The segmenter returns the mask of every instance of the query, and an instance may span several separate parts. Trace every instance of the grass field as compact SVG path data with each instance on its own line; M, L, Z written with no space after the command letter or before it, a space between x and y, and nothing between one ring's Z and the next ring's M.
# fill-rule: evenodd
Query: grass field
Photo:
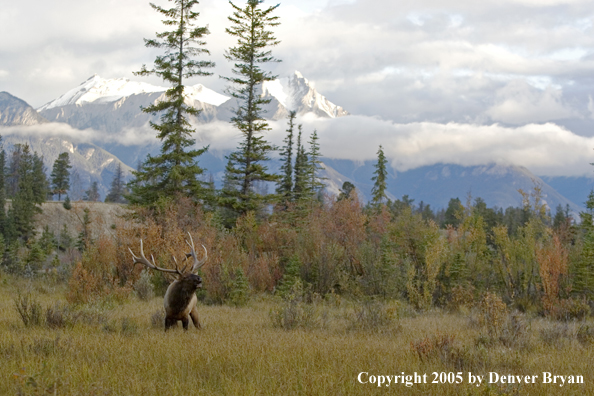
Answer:
M41 281L30 282L5 276L0 281L0 394L113 395L357 395L379 394L438 395L594 395L594 325L590 322L553 322L540 318L520 317L496 335L489 333L490 323L479 323L470 311L451 313L436 311L415 315L401 304L382 304L379 317L365 315L364 305L339 299L317 303L309 319L290 331L273 325L270 311L282 312L288 306L270 297L253 298L247 307L199 306L203 331L178 329L165 333L161 327L151 324L151 318L161 307L162 299L158 298L145 302L133 299L126 303L78 307L76 324L51 329L47 324L26 327L14 306L17 293L29 293L45 308L64 298L65 286L49 286ZM468 383L469 373L488 376L489 371L504 375L536 375L536 384L483 384L478 387ZM426 374L427 384L379 386L357 381L362 371L361 380L369 382L381 375ZM583 376L584 384L542 384L543 372L566 376ZM461 373L462 384L449 384L446 373ZM445 383L432 383L435 373L441 373Z

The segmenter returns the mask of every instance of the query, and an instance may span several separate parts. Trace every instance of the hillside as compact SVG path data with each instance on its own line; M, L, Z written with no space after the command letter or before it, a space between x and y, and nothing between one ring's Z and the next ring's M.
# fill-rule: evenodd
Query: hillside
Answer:
M82 230L82 221L84 214L84 209L88 208L90 211L91 224L90 225L92 238L97 238L99 235L113 233L113 227L117 222L119 217L127 213L127 206L113 203L91 202L80 201L72 203L72 209L68 210L65 209L62 202L47 202L42 205L43 213L36 216L36 230L40 235L46 225L57 237L66 225L69 235L74 239Z

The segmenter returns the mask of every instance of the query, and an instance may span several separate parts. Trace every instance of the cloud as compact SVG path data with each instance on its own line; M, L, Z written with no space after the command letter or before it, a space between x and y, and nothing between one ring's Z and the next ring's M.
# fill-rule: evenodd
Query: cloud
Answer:
M543 90L539 90L534 88L524 81L520 81L516 80L511 82L496 92L496 104L485 112L495 121L514 124L524 124L534 122L543 122L560 119L575 117L579 117L579 114L564 103L559 89L555 89L550 86Z
M469 166L488 164L492 162L525 166L538 175L562 176L580 176L591 173L592 169L589 164L594 156L594 138L579 136L562 127L552 123L540 124L530 124L518 127L507 127L496 124L484 125L453 123L444 124L427 122L400 124L376 118L360 116L351 116L332 120L307 117L303 120L306 131L318 130L322 153L325 157L363 161L376 160L377 147L381 144L395 171L403 171L437 163L447 163Z
M154 132L147 127L139 128L126 128L117 134L109 134L91 129L80 130L76 129L65 123L46 123L42 124L27 126L0 126L0 135L5 136L11 136L16 135L24 137L39 137L43 138L58 137L64 137L75 142L98 143L106 144L111 143L119 144L124 146L151 145L158 142Z
M404 171L418 167L440 163L456 164L464 166L483 165L493 163L521 165L542 176L579 176L590 174L594 155L594 137L579 136L560 126L552 123L526 125L515 127L508 127L497 124L485 125L465 123L439 123L429 122L397 123L376 117L351 116L334 119L321 118L308 114L297 121L303 125L304 135L302 139L306 147L314 129L318 131L322 155L329 158L352 160L362 162L377 159L377 150L380 144L395 171ZM118 134L108 134L88 129L81 131L59 122L31 126L0 127L0 134L4 136L17 135L21 136L64 137L76 142L86 142L101 145L111 144L158 147L160 143L155 137L155 132L147 128L137 128L127 129ZM209 151L217 156L222 157L235 150L243 136L230 122L215 121L210 123L196 125L196 147L210 146ZM282 147L286 132L286 121L271 121L271 130L264 133L265 140Z

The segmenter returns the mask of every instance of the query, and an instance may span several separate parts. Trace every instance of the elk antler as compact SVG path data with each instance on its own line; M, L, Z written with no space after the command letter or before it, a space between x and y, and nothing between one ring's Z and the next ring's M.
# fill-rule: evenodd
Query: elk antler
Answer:
M188 257L193 257L194 261L194 263L192 267L192 273L195 273L198 269L202 267L206 261L208 255L206 247L203 245L201 246L205 249L205 254L203 259L199 261L197 258L194 246L194 243L191 235L188 231L189 239L190 237L190 241L189 243L186 239L186 242L191 249L191 253L186 253L186 259L190 258Z
M152 262L147 259L144 254L143 249L143 242L140 238L140 257L136 256L130 248L129 250L133 257L135 265L137 263L142 264L152 269L168 273L174 273L179 275L183 275L183 270L181 273L177 265L177 261L174 259L176 266L176 270L158 267L154 262L154 257L151 255Z

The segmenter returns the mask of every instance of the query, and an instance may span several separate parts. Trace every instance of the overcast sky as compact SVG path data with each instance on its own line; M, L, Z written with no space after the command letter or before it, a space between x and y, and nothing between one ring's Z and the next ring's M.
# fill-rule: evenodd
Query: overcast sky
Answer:
M567 153L580 149L582 165L575 165L575 157L561 161L559 170L571 162L572 172L563 170L556 173L585 174L592 171L587 162L594 162L590 138L594 136L594 7L591 0L291 0L281 2L277 12L282 25L274 30L282 42L273 52L283 62L272 66L274 72L283 76L298 69L321 93L359 118L356 125L364 126L366 117L373 121L370 125L388 125L406 136L412 125L434 125L437 137L450 125L459 125L458 132L477 141L500 138L530 142L553 140L540 155L542 165L546 164L546 154L567 143ZM0 88L38 107L76 86L94 74L107 78L125 77L157 84L162 82L131 75L144 63L151 65L156 52L144 47L142 38L153 38L155 32L163 30L159 15L145 1L135 0L0 0ZM212 59L217 63L213 76L194 80L222 93L225 84L218 75L229 75L229 66L222 53L233 42L224 32L232 8L225 0L203 0L198 7L200 24L209 26L211 34L206 38ZM166 0L153 0L158 4L168 6ZM405 155L394 148L394 155ZM265 6L278 3L265 1ZM505 147L498 147L503 156Z

